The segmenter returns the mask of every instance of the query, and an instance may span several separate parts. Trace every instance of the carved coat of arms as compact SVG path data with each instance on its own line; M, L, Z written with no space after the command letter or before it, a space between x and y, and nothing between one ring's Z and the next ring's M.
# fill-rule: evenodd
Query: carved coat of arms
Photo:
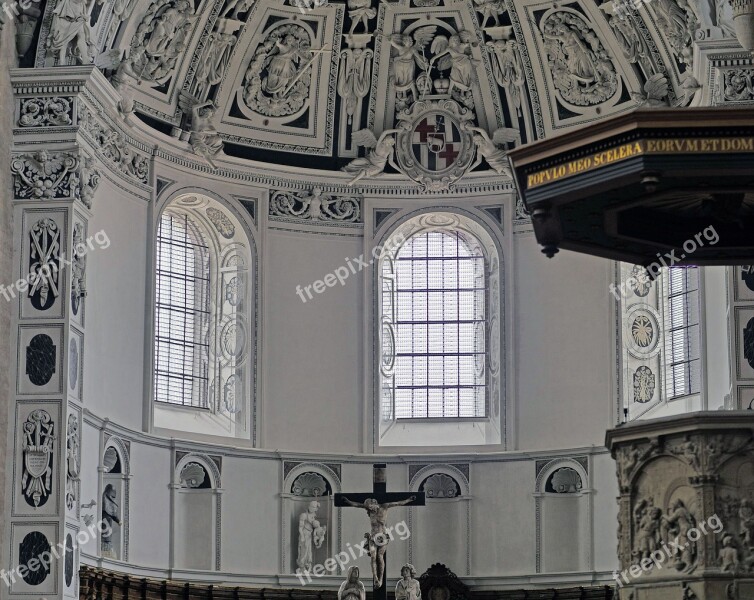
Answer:
M474 117L473 112L461 107L453 100L429 100L416 102L410 108L398 114L400 131L397 136L397 162L405 174L429 191L449 189L470 167L476 155L472 135L467 126L472 123Z

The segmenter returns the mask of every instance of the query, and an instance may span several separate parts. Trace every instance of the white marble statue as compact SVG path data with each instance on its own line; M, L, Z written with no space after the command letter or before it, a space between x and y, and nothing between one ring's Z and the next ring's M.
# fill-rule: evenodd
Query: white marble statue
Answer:
M336 596L338 600L366 600L366 596L365 587L359 578L359 570L358 566L351 566L348 570L346 579L341 585Z
M421 600L421 591L419 582L416 578L416 571L413 565L406 563L401 568L401 579L397 582L395 590L395 600Z
M89 22L89 14L93 0L60 0L54 8L50 34L47 43L47 49L58 56L60 64L66 64L69 50L79 64L88 64L93 61L95 48L91 38L91 32Z
M309 503L306 511L299 516L299 536L297 566L301 569L306 572L312 568L313 562L313 554L314 548L320 548L323 544L326 533L326 527L322 526L317 517L317 512L320 506L319 502L315 500Z

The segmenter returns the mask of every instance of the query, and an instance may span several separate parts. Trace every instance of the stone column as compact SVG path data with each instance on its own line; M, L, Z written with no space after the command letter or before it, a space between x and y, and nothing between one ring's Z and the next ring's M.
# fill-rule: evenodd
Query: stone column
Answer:
M606 443L616 461L620 491L619 504L619 571L614 574L620 600L734 600L754 597L754 413L747 411L698 412L687 416L633 422L608 431Z
M87 296L86 287L87 255L96 249L96 237L88 226L96 206L96 192L102 176L122 177L144 187L148 174L148 159L130 149L121 133L100 123L108 111L114 115L116 100L103 76L93 67L16 70L12 76L14 96L14 136L9 166L12 179L13 223L13 284L0 290L13 306L10 339L14 351L11 366L11 398L9 435L12 441L8 487L9 508L8 545L10 551L3 566L9 585L3 591L3 598L78 598L79 547L97 536L98 518L90 526L80 523L80 489L81 439L84 393L82 382L86 329Z

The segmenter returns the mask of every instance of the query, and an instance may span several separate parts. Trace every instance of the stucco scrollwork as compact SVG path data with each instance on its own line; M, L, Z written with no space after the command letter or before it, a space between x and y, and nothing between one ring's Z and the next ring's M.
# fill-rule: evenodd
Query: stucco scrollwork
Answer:
M20 106L18 124L21 127L51 127L71 125L73 121L73 99L69 97L55 96L53 97L26 98L20 99Z
M309 192L276 191L272 193L270 200L269 213L271 217L286 217L304 220L319 221L330 221L350 223L357 223L362 221L361 214L361 198L350 196L338 196L324 193L322 188L316 187Z

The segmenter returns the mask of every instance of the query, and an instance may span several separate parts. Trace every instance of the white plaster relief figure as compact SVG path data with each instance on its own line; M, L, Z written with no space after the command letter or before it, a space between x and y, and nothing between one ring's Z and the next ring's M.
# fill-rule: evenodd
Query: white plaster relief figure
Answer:
M421 600L421 591L419 582L416 578L416 571L413 565L407 563L401 567L401 579L397 582L395 590L395 600Z
M359 24L363 24L364 33L368 31L368 21L376 16L377 10L371 7L371 0L348 0L347 4L348 8L348 13L351 23L349 34L353 34L356 28Z
M115 0L113 4L110 30L108 34L108 43L112 43L119 27L121 23L130 17L138 0Z
M203 157L209 164L216 168L212 158L222 151L223 142L220 136L216 130L213 122L216 108L211 100L197 105L192 108L192 112L191 131L189 139L189 143L196 154Z
M348 570L346 580L341 585L338 591L337 598L339 600L366 600L366 596L365 587L359 577L359 568L356 566L351 566Z
M155 57L159 57L169 50L174 39L185 26L190 23L193 12L192 8L188 0L178 0L173 7L167 8L156 21L153 28L152 33L145 47L148 53Z
M373 132L368 129L363 129L353 133L352 140L355 145L363 146L370 149L366 157L356 158L343 168L344 171L355 176L347 185L351 186L364 177L374 177L384 172L387 163L397 170L401 171L394 159L394 153L395 141L394 134L401 131L401 129L389 129L382 132L379 138L375 137Z
M596 34L580 15L565 10L552 13L544 18L540 26L547 49L548 61L555 86L564 100L578 106L587 106L601 103L613 97L618 89L618 78L609 56Z
M79 64L89 64L94 59L95 47L91 37L91 32L89 22L89 14L93 0L59 0L53 11L53 16L50 35L46 43L47 49L58 57L61 64L66 64L69 51ZM102 0L97 0L100 4Z
M139 81L163 82L170 76L178 60L185 48L190 29L196 18L192 4L187 0L157 0L147 11L135 34L128 57L119 67L118 80L123 81L125 74Z
M414 100L418 100L418 95L416 71L417 66L425 72L429 70L429 63L424 54L424 49L435 36L437 26L432 25L419 28L412 35L396 33L389 36L390 45L398 52L392 57L391 68L391 75L398 99L403 101L403 107L410 91Z
M311 501L308 505L307 511L302 513L299 518L299 536L297 566L305 572L311 570L313 563L313 549L322 547L326 533L326 527L322 526L317 518L317 512L320 506L319 501Z
M267 116L282 116L295 113L301 109L310 96L311 68L317 57L324 52L328 52L328 48L312 49L310 35L305 28L294 24L284 24L272 30L256 49L245 75L244 81L243 98L246 105L256 113Z
M469 31L461 31L449 38L441 35L436 36L431 45L431 50L434 55L430 61L431 66L437 62L437 69L443 71L450 69L449 79L450 83L447 93L452 94L454 90L458 91L462 100L466 103L471 90L472 76L475 69L482 63L478 60L471 58L473 37Z
M482 128L465 125L465 128L474 132L473 136L473 140L477 148L477 157L468 170L472 170L481 163L483 158L496 173L511 176L510 167L507 157L507 151L499 147L501 145L520 141L520 134L518 130L507 128L501 128L495 131L492 137Z
M202 56L197 66L196 75L196 84L198 98L204 98L211 87L222 81L233 48L236 42L236 38L233 34L214 30L210 35Z
M500 26L499 16L507 10L505 6L504 0L474 0L477 11L482 14L480 26L485 29L488 20L492 17L495 27Z

